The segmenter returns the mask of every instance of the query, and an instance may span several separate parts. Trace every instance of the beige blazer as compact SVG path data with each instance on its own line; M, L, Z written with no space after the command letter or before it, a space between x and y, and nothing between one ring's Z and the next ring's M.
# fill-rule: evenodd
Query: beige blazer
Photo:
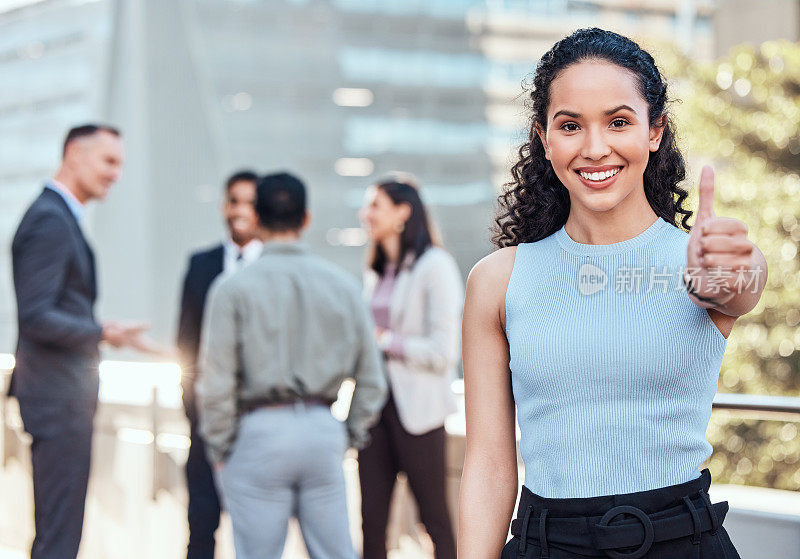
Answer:
M432 247L423 253L413 267L404 266L399 273L395 285L390 306L391 331L402 337L405 356L403 359L391 358L387 359L387 369L391 388L401 422L408 432L419 435L444 425L445 417L458 410L451 386L455 377L460 355L460 332L464 293L463 283L460 272L453 257L442 248ZM373 270L367 270L364 280L364 297L369 301L379 278Z

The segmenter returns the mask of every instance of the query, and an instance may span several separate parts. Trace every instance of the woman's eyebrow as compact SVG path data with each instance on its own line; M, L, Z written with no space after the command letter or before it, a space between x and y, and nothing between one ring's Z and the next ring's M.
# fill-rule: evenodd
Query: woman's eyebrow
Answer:
M615 108L605 111L604 115L611 115L621 110L627 110L635 114L637 114L635 110L631 107L623 104Z
M560 110L554 114L553 119L554 119L561 115L564 115L571 118L580 118L581 114L565 110Z
M638 114L633 108L628 105L624 104L609 110L604 111L604 114L608 116L622 110L627 110L635 114ZM563 115L572 118L580 118L582 114L566 110L560 110L553 115L553 120L559 116Z

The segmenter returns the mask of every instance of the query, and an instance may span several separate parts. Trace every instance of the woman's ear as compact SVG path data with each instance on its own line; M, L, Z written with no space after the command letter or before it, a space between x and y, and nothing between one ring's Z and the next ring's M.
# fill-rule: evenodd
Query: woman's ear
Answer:
M406 222L410 218L412 211L411 205L406 202L402 202L404 203L399 204L398 208L403 222Z
M535 127L536 133L542 143L545 154L546 159L550 160L551 150L548 144L547 139L546 133L542 130L538 123Z
M661 141L667 122L667 115L662 115L656 122L655 124L650 127L649 140L649 151L654 152L659 149Z

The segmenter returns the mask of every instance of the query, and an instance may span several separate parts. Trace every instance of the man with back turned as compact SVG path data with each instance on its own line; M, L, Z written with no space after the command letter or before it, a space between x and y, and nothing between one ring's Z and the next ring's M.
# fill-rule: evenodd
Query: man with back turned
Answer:
M98 394L99 342L104 341L115 347L127 346L144 351L155 351L155 346L142 335L147 326L95 321L93 310L97 289L94 255L81 230L85 204L92 199L103 199L120 176L124 155L120 132L110 126L85 125L71 129L65 139L61 167L23 216L12 243L13 276L17 302L19 335L15 366L9 394L17 398L25 430L33 437L31 449L36 532L31 551L31 559L73 559L77 556L82 530L86 492L89 477L93 420Z
M356 280L337 267L313 255L300 236L309 221L304 183L286 173L268 175L258 181L256 208L259 220L259 237L265 242L261 257L246 268L212 285L203 324L197 392L201 434L217 471L225 505L232 519L237 559L279 558L282 554L289 517L297 516L311 558L355 559L349 532L342 461L347 446L361 447L366 442L367 431L384 402L387 388L373 336L373 325ZM349 415L344 425L332 416L330 408L345 378L354 378L355 384Z

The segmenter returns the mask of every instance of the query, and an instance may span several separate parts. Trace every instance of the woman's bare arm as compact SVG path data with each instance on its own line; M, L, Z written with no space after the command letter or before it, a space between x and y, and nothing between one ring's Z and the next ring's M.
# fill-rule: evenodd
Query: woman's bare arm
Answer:
M463 361L466 407L466 453L460 489L458 559L483 559L499 557L506 540L518 488L514 407L509 366L509 349L505 331L505 294L513 266L516 247L510 247L498 251L481 260L473 269L468 278L462 328Z

